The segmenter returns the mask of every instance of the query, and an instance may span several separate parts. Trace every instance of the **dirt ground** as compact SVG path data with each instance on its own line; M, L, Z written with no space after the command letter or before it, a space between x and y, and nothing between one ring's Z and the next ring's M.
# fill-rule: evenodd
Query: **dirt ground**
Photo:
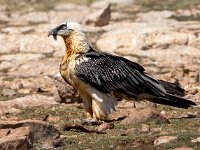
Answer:
M200 149L200 44L200 4L199 0L172 0L168 1L156 0L126 0L122 2L115 0L106 0L98 1L86 0L82 1L78 0L74 1L61 0L57 1L53 0L33 0L29 1L23 0L14 0L12 1L0 0L0 112L0 148L5 149L5 143L12 145L9 149L13 149L13 143L17 143L17 148L32 149L82 149L86 150L107 149L144 149L195 150ZM74 89L60 81L59 70L59 64L64 54L65 48L62 39L59 38L56 42L51 38L47 37L48 31L66 20L75 21L83 24L86 33L93 47L99 51L103 51L122 56L138 63L144 67L146 71L156 78L180 84L185 91L185 98L190 99L198 105L188 109L181 109L168 106L157 105L156 109L150 104L145 102L139 103L123 100L119 102L117 111L110 115L110 121L101 125L82 125L85 118L83 107L79 96ZM6 121L9 125L12 121L39 120L41 124L47 123L51 128L44 132L44 128L39 127L41 136L33 136L38 131L30 129L30 134L25 134L25 138L22 140L17 136L8 139L8 135L23 126L21 122L14 127L6 126L1 125ZM86 23L88 18L96 19L94 13L104 8L109 1L111 4L110 18L107 25L101 26ZM42 133L59 132L60 136L55 139L51 138L47 140ZM5 129L9 129L9 133L4 133ZM58 92L63 89L63 94ZM32 141L28 142L27 137Z

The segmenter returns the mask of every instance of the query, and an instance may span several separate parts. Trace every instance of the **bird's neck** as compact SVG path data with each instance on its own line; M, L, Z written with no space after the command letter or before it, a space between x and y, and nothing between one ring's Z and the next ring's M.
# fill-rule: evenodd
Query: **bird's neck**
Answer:
M63 37L65 44L66 48L65 57L70 57L71 55L82 54L88 52L90 48L89 42L87 40L84 33L74 32L74 33L66 37Z

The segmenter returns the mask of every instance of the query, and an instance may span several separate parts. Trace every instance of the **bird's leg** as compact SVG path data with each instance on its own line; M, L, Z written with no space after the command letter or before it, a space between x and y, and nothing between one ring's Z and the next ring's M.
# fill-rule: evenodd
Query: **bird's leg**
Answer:
M86 115L87 119L91 119L93 114L92 109L92 100L89 94L84 91L79 91L79 93L83 101L83 105L85 112L86 110Z
M92 99L91 97L87 92L83 91L79 91L79 93L83 101L83 105L84 109L86 112L86 119L82 119L81 122L81 124L86 125L84 124L90 125L94 125L99 124L97 118L94 118L93 115L94 114L92 108Z
M99 101L98 103L98 100L92 99L92 106L93 114L93 118L97 120L101 120L106 121L108 116L107 112L103 109Z

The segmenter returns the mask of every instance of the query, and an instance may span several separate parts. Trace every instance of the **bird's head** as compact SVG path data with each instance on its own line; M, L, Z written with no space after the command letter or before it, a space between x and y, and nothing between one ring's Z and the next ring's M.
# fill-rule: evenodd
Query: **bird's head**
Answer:
M75 33L82 33L83 35L83 31L81 25L77 23L73 22L67 22L63 23L58 26L50 31L49 30L48 36L52 36L51 35L53 36L55 40L57 40L57 36L60 36L64 38L69 36Z
M90 50L90 45L86 38L85 33L84 33L82 28L80 24L73 22L67 22L63 23L58 26L50 31L49 30L48 36L53 36L56 41L57 37L57 36L61 36L64 40L66 47L67 52L68 50L68 54L77 53L84 53Z

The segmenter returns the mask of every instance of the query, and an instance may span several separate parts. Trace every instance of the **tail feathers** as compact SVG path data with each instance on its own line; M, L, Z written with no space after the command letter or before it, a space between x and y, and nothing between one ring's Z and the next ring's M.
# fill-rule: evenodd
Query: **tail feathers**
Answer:
M177 83L172 83L167 81L159 80L160 83L164 88L167 92L168 93L172 94L175 95L173 94L183 97L185 94L185 90L182 88L181 88L180 84L176 82Z
M195 103L189 100L179 97L169 94L165 94L167 95L160 97L151 99L150 101L160 104L168 105L181 108L186 108L190 107L197 104L195 104Z

